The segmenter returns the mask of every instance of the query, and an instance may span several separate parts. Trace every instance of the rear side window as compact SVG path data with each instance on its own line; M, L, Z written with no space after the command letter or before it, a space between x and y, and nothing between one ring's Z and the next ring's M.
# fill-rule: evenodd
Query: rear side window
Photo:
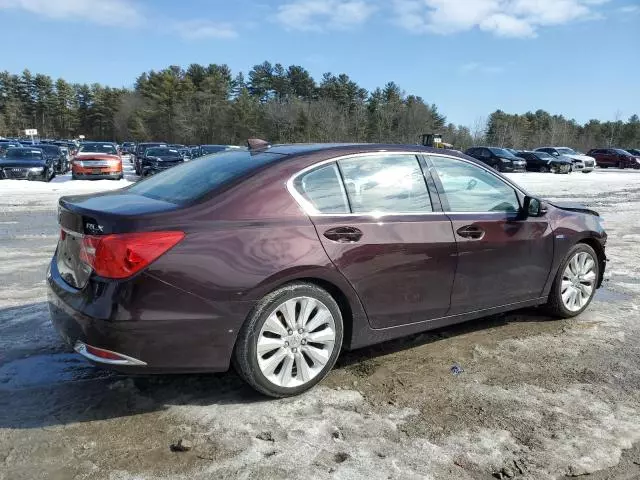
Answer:
M316 212L326 214L344 214L349 213L349 207L336 164L332 163L299 176L295 180L294 185L299 194L313 207Z
M420 213L431 212L432 208L424 177L415 155L389 154L349 158L338 161L351 207L352 213Z
M148 178L135 184L128 189L129 192L177 204L186 204L194 201L214 190L249 174L282 157L280 155L264 152L252 155L249 151L231 151L229 152L221 153L214 158L204 157L182 164Z

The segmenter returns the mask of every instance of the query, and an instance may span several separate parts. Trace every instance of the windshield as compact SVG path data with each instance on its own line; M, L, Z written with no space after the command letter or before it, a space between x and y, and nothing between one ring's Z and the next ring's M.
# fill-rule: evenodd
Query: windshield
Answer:
M562 148L558 148L556 149L559 154L564 155L576 155L577 153L573 150L569 148L563 147Z
M58 146L48 145L39 145L38 148L42 150L44 153L49 154L59 154L59 148Z
M9 159L42 159L42 150L33 149L15 148L11 148L7 151L6 158Z
M113 144L103 143L92 143L90 144L83 144L80 148L79 152L84 153L101 153L106 154L117 155L117 151Z
M266 152L255 154L245 151L232 151L223 153L217 156L215 161L205 158L201 158L181 164L175 167L141 181L129 188L129 192L177 204L185 204L194 201L213 190L264 166L282 156Z
M546 160L555 158L553 156L546 152L535 152L535 155L540 159L544 159Z
M167 147L161 148L163 147L159 148L150 148L145 151L145 155L148 156L180 156L179 152L175 149L165 148Z
M509 151L505 149L499 148L489 148L489 150L493 153L498 156L509 158L515 158L515 155L514 155Z
M614 149L615 152L622 155L626 156L630 156L630 155L627 151L620 149Z

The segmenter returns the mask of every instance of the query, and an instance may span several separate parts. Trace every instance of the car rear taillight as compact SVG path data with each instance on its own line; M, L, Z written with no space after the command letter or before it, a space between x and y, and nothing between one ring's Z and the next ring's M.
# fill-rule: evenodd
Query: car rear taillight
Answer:
M108 278L121 279L131 276L149 265L182 240L185 236L184 232L170 231L161 232L147 232L120 234L113 234L102 236L84 236L81 240L80 257L81 261L90 266L97 275Z

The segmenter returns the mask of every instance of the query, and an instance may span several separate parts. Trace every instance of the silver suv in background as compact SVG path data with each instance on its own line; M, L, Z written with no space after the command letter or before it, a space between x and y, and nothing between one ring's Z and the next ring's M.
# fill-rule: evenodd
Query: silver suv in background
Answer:
M596 161L595 158L580 153L568 147L542 147L535 149L535 151L548 153L556 157L564 157L572 162L573 171L581 171L584 173L588 173L594 170L596 165Z

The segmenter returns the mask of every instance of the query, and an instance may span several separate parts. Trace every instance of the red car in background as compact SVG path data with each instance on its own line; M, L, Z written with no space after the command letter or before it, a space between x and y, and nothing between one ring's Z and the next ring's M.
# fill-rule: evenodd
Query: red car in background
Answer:
M123 172L122 159L116 147L113 143L101 142L88 142L81 145L78 153L74 158L72 165L72 179L110 179L119 180L123 178Z
M595 158L599 167L604 168L612 167L619 168L631 168L640 169L640 156L636 156L625 150L616 148L604 148L602 149L593 149L588 152L588 155Z

